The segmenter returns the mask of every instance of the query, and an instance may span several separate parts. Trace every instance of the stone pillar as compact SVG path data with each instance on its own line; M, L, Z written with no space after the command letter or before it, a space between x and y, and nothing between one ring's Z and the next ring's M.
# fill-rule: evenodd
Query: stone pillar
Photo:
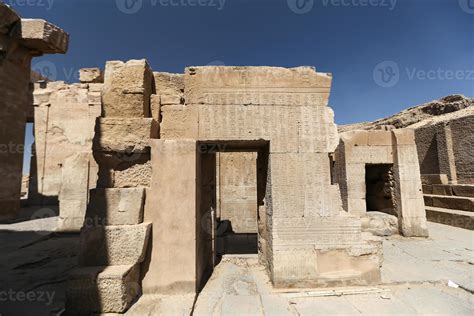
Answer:
M399 219L400 226L402 234L407 237L428 237L428 232L426 222L426 218L418 159L414 133L413 129L398 129L392 131L394 154L395 206Z
M22 19L7 5L0 3L0 61L0 186L0 220L14 218L19 210L22 175L26 115L27 107L32 98L30 87L30 67L32 57L41 55L45 53L66 53L68 44L68 35L60 29L44 20Z
M152 140L152 161L153 175L145 213L145 221L153 222L153 236L151 242L151 249L147 270L144 274L143 285L144 294L157 293L194 293L196 289L196 228L199 220L196 216L199 199L197 195L197 172L198 160L196 140Z
M453 142L451 127L449 124L440 124L438 130L441 135L439 135L437 144L438 146L440 173L443 174L447 174L451 183L456 184L457 182L457 175L455 159L454 153Z

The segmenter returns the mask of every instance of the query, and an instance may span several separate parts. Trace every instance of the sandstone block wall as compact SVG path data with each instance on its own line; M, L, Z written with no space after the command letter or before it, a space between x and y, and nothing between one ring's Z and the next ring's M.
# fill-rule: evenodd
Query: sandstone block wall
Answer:
M217 179L218 183L217 192L217 216L222 221L226 220L230 221L232 227L232 231L236 233L257 233L257 153L222 152L217 154Z
M103 84L101 83L92 84L87 83L69 84L62 82L48 82L44 83L35 83L35 88L33 94L33 109L34 117L29 119L34 125L34 145L30 171L31 179L29 193L29 205L49 205L57 203L62 183L62 172L65 162L69 157L82 153L92 154L92 142L96 118L101 114L100 90ZM92 171L90 175L90 188L95 188L97 172L93 159L91 159Z
M474 140L473 134L474 128L474 107L468 107L468 108L434 119L418 123L414 125L418 152L420 159L421 174L446 174L451 183L470 184L474 183L473 177L474 171L473 165L474 160L473 156Z
M0 3L0 53L3 57L0 62L0 143L2 147L0 151L0 210L1 208L0 219L14 218L20 206L20 196L22 176L23 150L28 105L31 100L30 79L30 69L32 57L41 55L45 53L66 53L68 44L68 35L57 27L43 20L22 19L7 5Z
M393 170L393 178L391 188L391 199L393 200L394 212L398 215L400 232L407 236L419 236L424 237L428 235L423 199L422 185L415 140L414 130L408 129L398 129L390 131L355 131L342 133L339 145L335 155L335 177L340 186L344 208L347 212L361 216L365 216L367 211L366 167L373 165L390 165Z
M149 189L151 178L150 148L152 138L158 138L157 123L151 118L150 103L150 96L154 91L154 81L150 68L145 60L133 60L125 63L116 61L108 62L105 69L104 82L101 94L102 114L96 121L93 143L93 154L98 167L97 189L93 190L89 200L85 224L81 231L81 247L80 262L82 267L76 270L68 285L67 303L71 314L109 313L123 313L136 297L141 294L141 266L146 258L152 223L143 222L145 203L145 190ZM91 302L83 306L82 301Z
M460 95L452 95L441 99L407 109L390 117L371 122L353 124L339 127L340 132L355 130L371 130L385 128L404 128L409 127L415 130L415 138L417 146L420 169L422 175L435 175L446 174L451 183L462 183L466 184L473 183L472 174L474 140L471 136L473 131L474 99Z
M222 144L227 152L234 147L254 151L268 143L265 168L265 179L259 181L265 193L263 217L264 225L259 243L264 245L265 260L275 286L303 286L337 284L367 284L379 280L379 269L378 248L364 240L359 220L343 212L338 187L331 184L329 153L334 151L337 145L338 136L331 109L327 106L331 83L331 75L316 72L308 67L290 69L266 67L190 67L185 70L183 94L180 76L160 75L169 86L163 96L152 98L153 109L160 108L161 118L160 134L162 138L178 139L187 137L209 144ZM337 259L345 264L350 273L343 277L330 262ZM359 247L366 249L366 257L362 260ZM334 253L328 257L323 254L328 249L334 249ZM221 162L218 168L226 168ZM161 88L157 82L157 92Z

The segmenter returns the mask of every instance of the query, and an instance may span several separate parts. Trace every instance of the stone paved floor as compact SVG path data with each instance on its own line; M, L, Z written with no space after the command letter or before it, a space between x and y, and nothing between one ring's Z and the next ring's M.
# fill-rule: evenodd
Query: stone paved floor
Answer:
M382 271L383 284L376 287L350 288L327 290L315 290L297 293L273 290L264 269L258 264L255 256L228 257L219 264L194 305L193 315L373 315L474 315L474 295L471 294L474 288L474 232L429 222L430 238L405 238L397 236L384 239L384 265ZM128 315L188 315L193 308L193 297L176 296L166 297L149 297L145 296L129 311ZM461 287L455 288L447 286L450 280Z
M144 296L128 311L127 315L188 315L193 311L194 315L348 315L356 314L375 315L395 314L420 315L474 315L473 281L474 273L474 232L429 222L430 239L391 237L384 241L384 263L382 274L384 284L375 287L316 290L297 293L273 290L263 268L258 265L255 257L229 257L220 263L195 303L194 296ZM57 217L0 225L0 315L58 315L64 307L65 280L69 271L77 265L78 235L55 236L51 234L56 224ZM37 296L32 300L4 301L1 293L11 290L15 293L33 291ZM447 286L449 279L460 286L460 289Z
M79 235L54 236L53 233L57 224L58 217L53 217L30 220L9 224L0 224L0 316L19 315L57 315L64 309L65 295L65 281L69 272L77 265L77 255L79 248Z

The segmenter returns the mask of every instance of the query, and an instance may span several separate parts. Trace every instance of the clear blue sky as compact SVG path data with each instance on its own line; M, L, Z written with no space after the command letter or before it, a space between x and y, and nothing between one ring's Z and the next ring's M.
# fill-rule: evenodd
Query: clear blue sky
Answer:
M83 67L103 67L106 60L146 58L155 71L182 72L186 66L210 64L286 66L312 65L319 71L333 73L333 86L330 103L336 114L336 123L341 124L372 120L395 113L405 108L455 93L474 97L474 0L6 0L24 17L43 18L59 26L71 34L70 48L68 54L41 57L34 60L33 66L45 61L54 63L57 79L73 82L77 80L72 73Z

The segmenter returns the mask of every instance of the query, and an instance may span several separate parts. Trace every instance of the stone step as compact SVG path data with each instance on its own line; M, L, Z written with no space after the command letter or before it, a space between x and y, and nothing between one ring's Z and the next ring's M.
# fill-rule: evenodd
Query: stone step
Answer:
M423 193L426 194L444 195L453 196L470 197L474 197L474 185L466 184L434 184L430 185L423 185Z
M81 266L98 266L121 265L125 265L141 263L144 259L151 228L151 223L144 223L137 225L101 226L93 227L83 228L80 239L81 247L80 260Z
M470 230L474 230L474 213L472 212L457 210L448 209L436 207L432 207L426 206L426 212L427 220L429 221L462 228Z
M87 209L86 224L91 226L120 225L133 225L142 223L143 219L143 214L145 195L145 188L98 188L90 191L90 201Z
M66 295L66 310L69 315L88 315L94 313L122 313L126 311L137 296L141 294L139 265L119 265L117 266L106 266L84 267L73 270L68 280Z
M425 205L428 206L444 208L449 209L467 211L474 212L474 198L466 197L450 196L429 194L425 194L424 197Z

